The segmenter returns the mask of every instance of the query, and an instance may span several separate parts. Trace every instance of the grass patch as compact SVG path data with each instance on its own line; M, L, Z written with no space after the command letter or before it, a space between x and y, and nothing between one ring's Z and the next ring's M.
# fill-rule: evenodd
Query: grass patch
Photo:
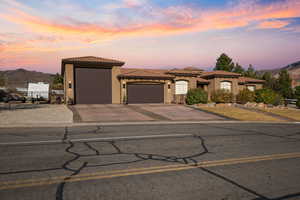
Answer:
M285 117L287 117L295 120L300 121L300 110L295 109L291 108L284 109L274 108L260 108L261 110L275 114Z
M284 121L264 114L246 110L243 109L230 106L216 107L203 107L201 106L200 108L207 111L219 114L235 119L243 121Z

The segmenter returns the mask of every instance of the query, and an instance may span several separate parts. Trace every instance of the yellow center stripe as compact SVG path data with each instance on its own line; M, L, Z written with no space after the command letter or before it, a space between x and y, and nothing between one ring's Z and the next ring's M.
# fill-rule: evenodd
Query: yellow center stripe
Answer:
M107 171L98 172L81 174L73 176L64 181L67 182L74 182L90 180L106 179L110 178L137 175L156 173L185 170L203 167L209 167L229 165L248 163L255 162L271 160L285 159L292 158L300 158L300 153L295 152L297 153L277 154L261 156L257 156L242 158L237 158L221 160L213 161L205 161L201 162L196 166L192 164L188 164L186 165L182 164L178 165L172 165L158 166L143 168L137 168L121 170ZM31 179L15 181L0 182L0 190L19 188L28 187L40 186L53 184L57 184L63 181L63 180L69 176L60 176L56 177L37 179Z

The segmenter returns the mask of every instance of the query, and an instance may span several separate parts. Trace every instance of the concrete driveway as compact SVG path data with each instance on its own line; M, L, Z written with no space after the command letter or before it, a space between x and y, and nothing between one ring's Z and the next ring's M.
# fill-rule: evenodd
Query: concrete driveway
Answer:
M120 122L153 121L203 121L222 120L226 120L219 116L191 108L183 105L171 104L172 105L164 104L132 104L128 105L112 104L103 105L98 104L96 105L77 105L70 107L74 114L74 122Z

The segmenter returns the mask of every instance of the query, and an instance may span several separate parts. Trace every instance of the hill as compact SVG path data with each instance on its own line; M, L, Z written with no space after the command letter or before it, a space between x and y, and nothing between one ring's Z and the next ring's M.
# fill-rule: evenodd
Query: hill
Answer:
M6 80L7 87L15 88L18 87L24 88L27 87L28 82L41 82L52 83L52 82L54 75L54 74L45 73L41 72L34 71L30 71L23 69L15 69L17 70L12 70L0 71L0 77L2 74Z
M287 70L289 72L290 76L292 79L292 85L293 87L298 86L300 86L300 61L293 63L281 68L269 70L263 70L259 71L262 73L266 72L270 72L274 75L272 76L278 77L280 71L283 70Z

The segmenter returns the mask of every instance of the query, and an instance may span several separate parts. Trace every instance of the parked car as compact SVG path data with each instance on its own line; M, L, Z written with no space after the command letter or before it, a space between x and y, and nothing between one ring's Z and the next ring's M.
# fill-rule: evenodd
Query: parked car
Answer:
M9 93L11 94L7 94L4 98L3 96L3 101L6 103L13 101L19 101L23 103L27 102L26 101L26 98L25 97L20 95L16 93Z

